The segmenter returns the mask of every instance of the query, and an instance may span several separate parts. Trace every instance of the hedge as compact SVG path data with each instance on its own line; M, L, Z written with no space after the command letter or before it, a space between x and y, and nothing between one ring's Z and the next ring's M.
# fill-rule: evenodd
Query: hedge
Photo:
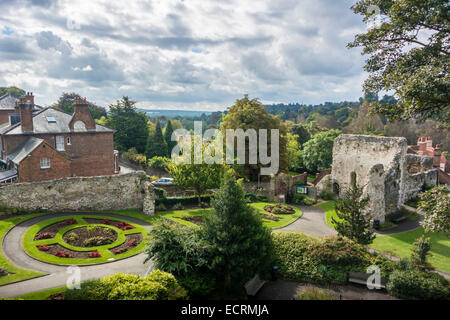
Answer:
M157 198L155 201L155 205L157 206L162 203L163 204L167 207L171 207L179 203L184 206L185 205L197 205L198 203L198 197L196 196L191 196L187 197L177 197L161 198ZM203 202L210 203L211 199L214 196L210 195L204 195L200 197L202 203Z

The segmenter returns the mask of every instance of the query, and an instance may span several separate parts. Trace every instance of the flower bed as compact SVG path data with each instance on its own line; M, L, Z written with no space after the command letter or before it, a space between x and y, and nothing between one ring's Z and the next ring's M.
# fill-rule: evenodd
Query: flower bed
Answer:
M77 265L103 263L120 259L137 254L144 250L145 244L143 240L146 230L142 227L121 219L97 216L85 217L81 216L55 218L43 221L33 226L25 233L23 242L25 251L32 257L42 261L54 264L69 265Z

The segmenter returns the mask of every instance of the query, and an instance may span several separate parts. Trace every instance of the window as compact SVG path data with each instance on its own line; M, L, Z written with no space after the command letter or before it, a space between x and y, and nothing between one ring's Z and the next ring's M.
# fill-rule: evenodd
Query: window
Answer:
M67 137L67 145L71 145L71 137L69 137L71 136Z
M10 125L13 125L20 122L21 121L20 118L20 114L9 114L9 121Z
M46 116L46 118L49 124L50 123L56 123L56 120L53 115L50 115Z
M56 149L59 151L63 151L65 150L64 141L64 137L62 136L56 136Z
M48 158L41 158L40 161L40 165L41 169L46 169L50 168L50 159Z

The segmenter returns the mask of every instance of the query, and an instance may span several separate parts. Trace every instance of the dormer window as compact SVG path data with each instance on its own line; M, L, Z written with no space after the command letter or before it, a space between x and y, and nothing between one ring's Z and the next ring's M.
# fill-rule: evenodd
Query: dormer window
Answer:
M49 115L47 116L46 117L46 118L49 124L50 123L56 123L56 119L53 117L55 116Z

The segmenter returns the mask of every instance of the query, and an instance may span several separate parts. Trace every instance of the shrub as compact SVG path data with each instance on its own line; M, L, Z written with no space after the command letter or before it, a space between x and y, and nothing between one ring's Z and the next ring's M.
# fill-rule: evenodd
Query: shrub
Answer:
M389 293L397 297L404 299L442 300L446 300L450 299L450 284L445 278L438 274L431 272L425 272L417 270L395 270L390 276L386 288Z
M191 273L186 276L179 278L178 281L182 287L186 289L189 293L190 299L202 299L209 298L214 289L215 289L216 283L215 277L212 276L206 273L199 274L195 273Z
M177 204L173 205L172 209L175 210L183 210L184 208L184 206L180 203L175 203Z
M166 197L166 191L164 189L155 187L154 190L155 194L158 200L159 199L165 199Z
M273 214L278 214L282 215L287 214L293 214L295 213L295 209L290 206L278 204L274 205L266 205L264 206L264 210Z
M95 236L84 240L83 244L87 247L98 246L100 246L112 243L113 241L110 239L106 237L99 236Z
M65 220L63 223L63 225L71 225L79 223L74 219L72 217L71 219Z
M429 264L426 260L428 255L431 248L431 242L430 238L426 238L423 234L420 238L416 239L413 245L413 252L411 256L411 263L420 269L424 270L430 268Z
M141 277L137 275L120 273L98 280L89 281L82 283L80 289L67 290L64 295L64 300L178 300L187 298L186 290L181 287L173 275L157 270L155 270L146 277Z
M72 232L68 234L67 238L67 242L70 244L74 243L75 242L79 239L79 237L76 233Z
M160 169L165 170L167 169L167 164L171 162L171 158L156 156L149 159L148 160L148 167Z
M57 252L53 255L61 258L70 258L73 256L70 253L62 251L59 251Z
M297 300L337 300L335 296L330 293L329 291L320 289L313 287L308 287L304 289L297 295Z
M88 254L90 258L97 258L101 257L100 253L96 250L96 251L89 252L89 254Z
M146 168L147 164L147 160L145 155L137 153L135 149L129 149L128 151L124 153L125 157L131 162L138 165L143 166L141 167Z
M156 206L156 210L159 211L165 211L167 210L166 206L162 203L160 203Z
M162 203L163 204L167 207L171 207L176 204L180 202L183 206L190 205L198 205L198 197L194 196L190 196L186 197L181 197L161 198L157 198L155 201L155 205L157 206ZM200 197L201 201L201 202L205 202L210 203L211 199L214 196L210 195L204 195Z
M329 190L325 190L325 189L320 192L319 197L324 200L335 200L336 198L336 194Z
M206 208L210 207L209 203L207 202L202 202L204 201L200 202L200 207L202 208Z
M37 250L43 251L44 251L44 252L49 250L50 248L49 246L45 245L41 245L37 247L39 249Z
M316 202L314 199L307 196L303 194L296 194L293 199L293 202L297 204L310 206L315 204Z
M38 240L49 239L54 238L55 234L48 232L43 232L45 233L41 233L37 235L35 239L36 241Z
M123 248L117 248L113 250L113 254L115 255L123 253L127 251L128 249L125 247L121 247Z

